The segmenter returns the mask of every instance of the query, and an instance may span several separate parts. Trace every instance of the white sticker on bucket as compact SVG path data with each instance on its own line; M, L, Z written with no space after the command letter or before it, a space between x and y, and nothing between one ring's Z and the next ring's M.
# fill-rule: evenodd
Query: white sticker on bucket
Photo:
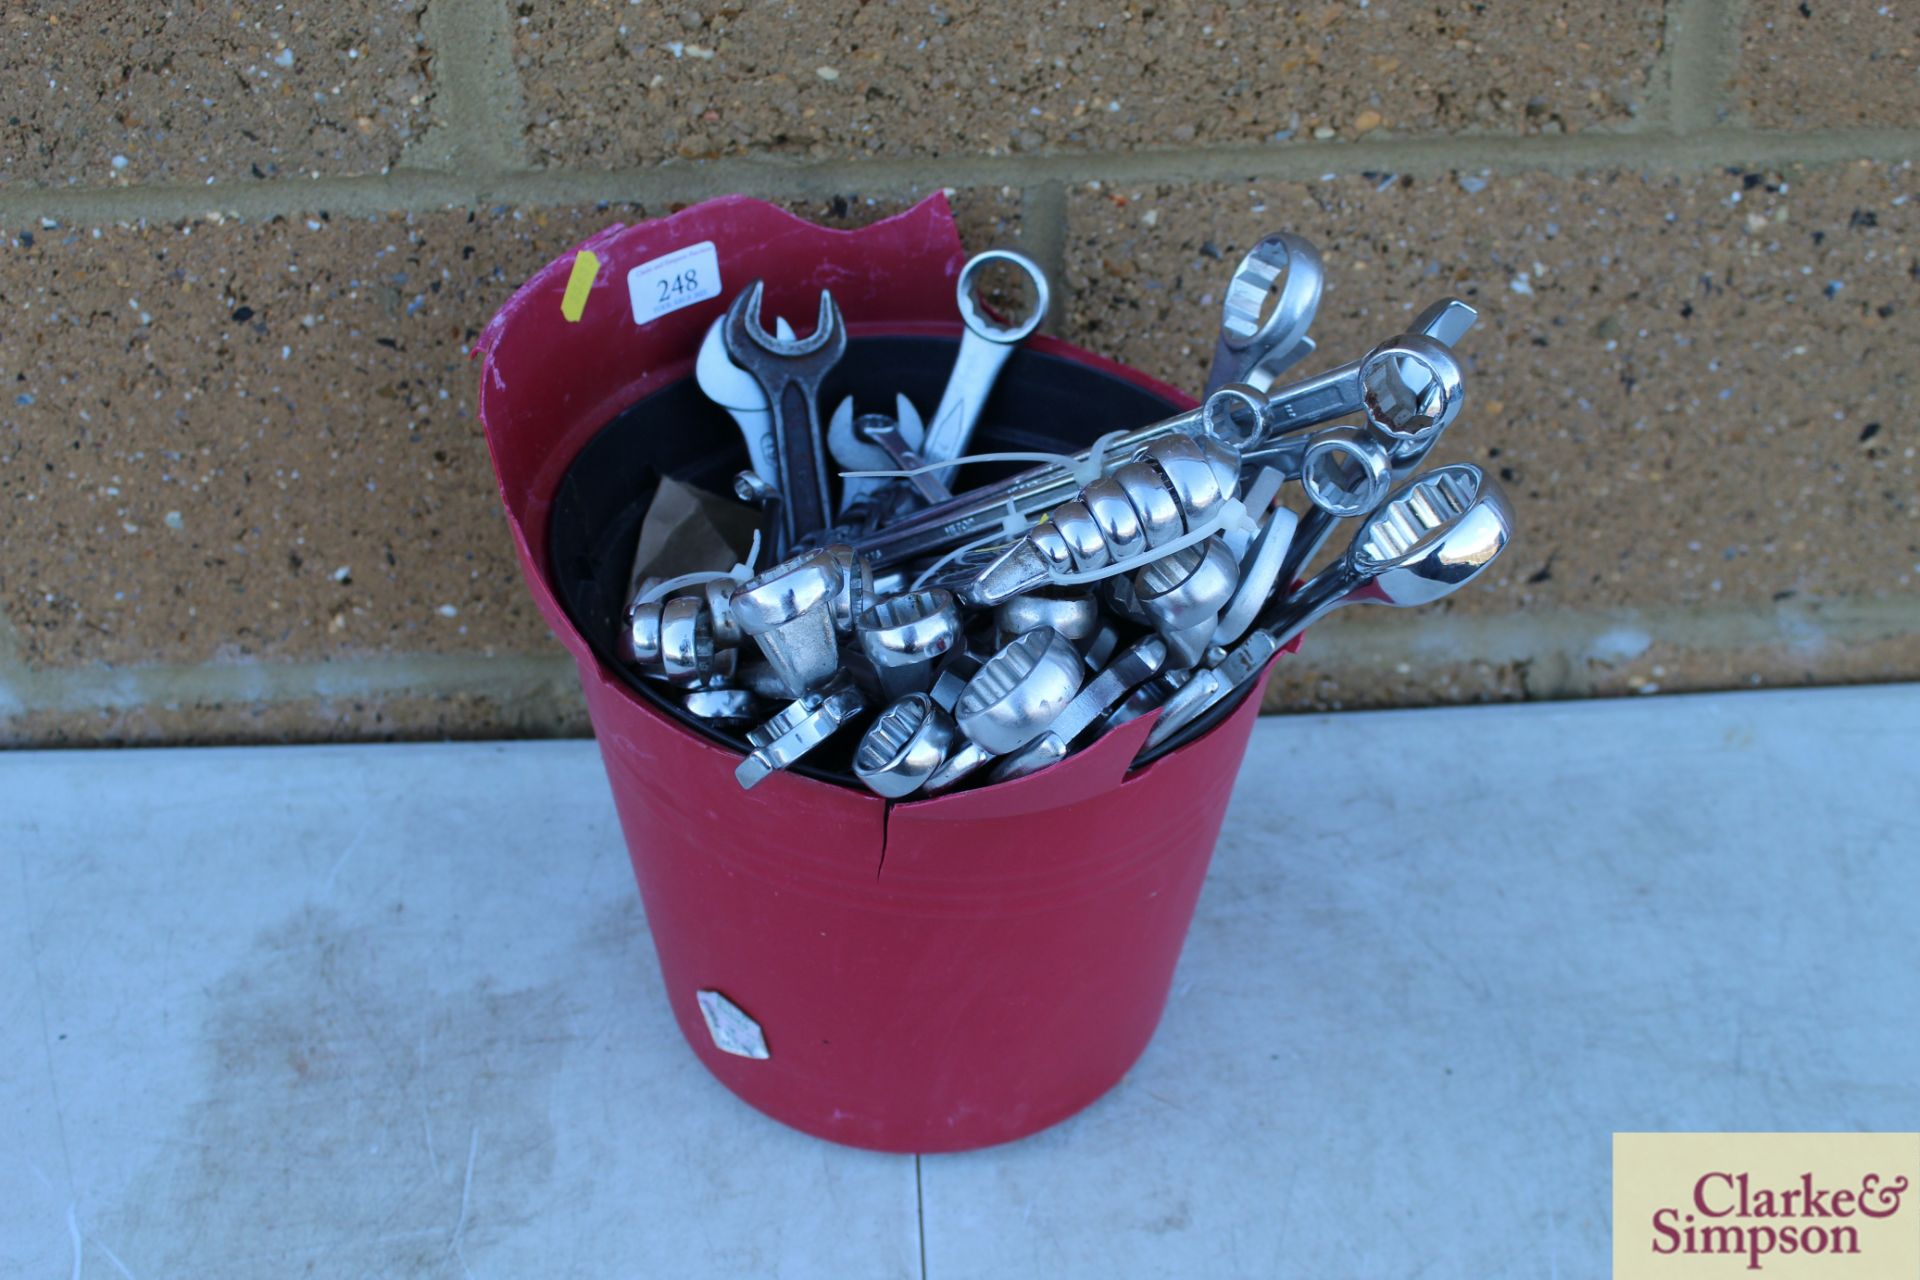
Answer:
M726 997L716 990L698 990L696 999L715 1045L723 1052L748 1058L764 1060L770 1057L760 1025Z
M628 272L627 280L635 323L644 325L682 308L719 295L722 287L715 244L710 240L678 250L635 267Z

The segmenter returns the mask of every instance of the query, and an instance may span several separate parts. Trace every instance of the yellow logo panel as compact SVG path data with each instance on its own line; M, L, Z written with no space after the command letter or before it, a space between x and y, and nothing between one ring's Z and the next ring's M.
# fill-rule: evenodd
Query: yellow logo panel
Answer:
M1618 1133L1614 1135L1613 1276L1621 1280L1920 1280L1920 1133Z

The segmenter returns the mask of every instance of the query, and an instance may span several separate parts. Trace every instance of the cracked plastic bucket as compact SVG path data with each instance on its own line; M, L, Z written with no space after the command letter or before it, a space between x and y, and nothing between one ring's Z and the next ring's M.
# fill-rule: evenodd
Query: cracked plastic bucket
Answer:
M481 338L481 415L522 568L537 605L576 661L675 1017L693 1052L736 1095L782 1123L836 1142L895 1152L949 1152L1017 1139L1072 1115L1111 1088L1145 1049L1159 1018L1259 701L1258 689L1187 746L1129 772L1153 718L1125 725L1056 767L1018 781L929 800L890 803L863 790L795 770L742 793L733 775L742 752L710 737L611 657L629 556L657 477L667 473L721 493L746 459L737 429L691 382L702 332L742 285L767 279L769 314L812 317L819 288L832 288L852 338L838 378L868 399L902 389L928 407L937 399L959 334L952 293L964 255L940 195L907 212L852 233L816 227L765 203L730 196L639 226L609 228L542 270L501 309ZM1107 429L1147 422L1192 403L1167 385L1056 340L1035 338L1007 364L976 441L983 448L1079 446ZM698 300L664 310L656 294L660 259L696 263ZM1020 431L1003 406L1045 431Z

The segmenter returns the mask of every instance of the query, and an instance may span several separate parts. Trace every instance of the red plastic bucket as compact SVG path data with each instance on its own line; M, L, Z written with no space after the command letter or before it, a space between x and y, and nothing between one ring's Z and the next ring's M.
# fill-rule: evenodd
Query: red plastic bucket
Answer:
M1021 781L901 804L812 777L779 773L744 794L733 777L739 754L684 724L610 660L599 615L617 604L607 589L583 595L572 577L618 559L618 529L556 566L554 531L582 485L644 484L574 463L626 409L685 384L703 331L734 291L757 277L768 281L769 314L811 317L820 287L831 287L856 340L878 334L958 338L952 292L964 255L942 196L852 233L818 228L765 203L730 196L639 226L609 228L542 270L505 305L483 334L480 412L524 574L538 606L576 660L675 1016L691 1048L728 1088L775 1119L826 1139L879 1150L937 1152L991 1145L1038 1131L1091 1103L1121 1078L1152 1037L1259 702L1258 690L1207 735L1131 773L1152 717L1122 727L1062 764ZM710 241L725 292L640 322L627 273ZM1125 385L1140 398L1140 421L1192 402L1173 389L1062 342L1033 339L1031 353ZM701 1011L700 993L716 993L758 1025L764 1059L722 1050ZM656 430L645 442L666 460L720 457L730 440ZM582 306L565 306L570 280L578 302L587 252L598 262ZM1101 418L1072 426L1082 439L1124 423Z

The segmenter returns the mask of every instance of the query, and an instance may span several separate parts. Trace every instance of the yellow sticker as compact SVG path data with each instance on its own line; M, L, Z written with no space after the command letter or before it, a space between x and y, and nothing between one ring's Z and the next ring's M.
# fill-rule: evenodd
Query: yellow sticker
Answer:
M578 322L582 317L591 286L598 273L600 262L596 255L590 251L583 250L576 254L561 305L562 316L569 322Z

